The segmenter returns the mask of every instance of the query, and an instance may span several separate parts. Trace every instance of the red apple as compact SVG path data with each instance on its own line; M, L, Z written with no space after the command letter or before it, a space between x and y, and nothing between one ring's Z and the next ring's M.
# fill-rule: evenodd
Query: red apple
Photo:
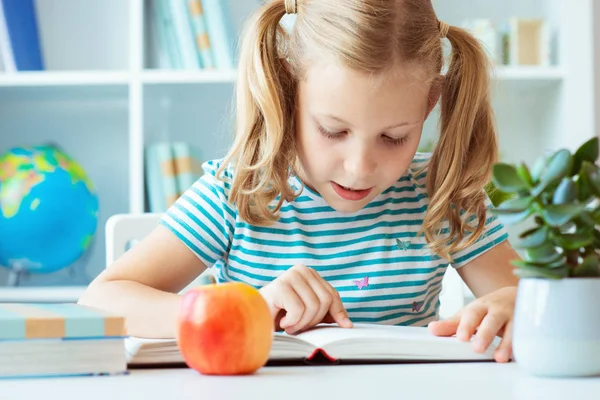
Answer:
M237 375L253 373L267 363L272 341L274 325L267 303L256 289L247 284L238 282L222 283L195 287L183 295L179 314L178 343L180 350L188 366L203 374L212 375Z

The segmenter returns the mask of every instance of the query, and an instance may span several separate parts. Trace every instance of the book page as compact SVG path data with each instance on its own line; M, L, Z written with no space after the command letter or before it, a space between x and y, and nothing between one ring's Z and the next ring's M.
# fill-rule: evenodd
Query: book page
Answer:
M463 342L454 337L439 337L434 335L425 327L396 326L372 324L354 324L354 328L342 328L335 324L322 324L310 330L301 333L296 336L327 352L332 357L346 359L419 359L439 360L464 359L488 359L492 357L497 341L483 354L476 354L469 342Z
M312 329L295 335L297 337L312 344L316 347L322 348L328 344L338 341L352 339L362 339L373 340L375 343L379 339L399 339L409 341L423 341L456 340L456 339L436 337L429 332L427 328L421 327L393 326L389 325L367 324L354 324L353 328L342 328L335 324L320 324Z

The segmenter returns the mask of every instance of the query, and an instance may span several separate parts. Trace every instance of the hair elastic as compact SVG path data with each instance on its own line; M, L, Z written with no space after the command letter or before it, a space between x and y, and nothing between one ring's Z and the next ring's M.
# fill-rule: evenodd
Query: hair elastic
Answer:
M438 25L440 33L441 38L446 38L450 28L450 25L443 21L439 21L438 19Z
M284 0L285 10L286 14L296 14L297 10L297 0Z

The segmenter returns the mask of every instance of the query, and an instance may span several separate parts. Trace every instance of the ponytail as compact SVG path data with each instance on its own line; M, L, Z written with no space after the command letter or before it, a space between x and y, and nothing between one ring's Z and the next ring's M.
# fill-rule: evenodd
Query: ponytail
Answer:
M279 56L278 41L285 33L279 23L286 11L284 0L277 0L268 3L261 8L246 27L243 38L239 60L236 112L237 113L234 143L217 174L218 177L227 165L232 164L235 171L228 199L237 206L240 217L249 224L258 225L265 225L276 220L276 216L284 201L291 201L296 195L288 183L290 168L295 158L294 147L294 125L295 83L284 59ZM274 208L271 203L279 196L278 203Z
M441 129L440 138L429 164L427 175L427 185L430 202L423 226L427 241L435 253L452 261L451 254L471 246L480 236L484 230L486 219L486 210L484 206L485 193L482 188L490 181L492 165L497 161L497 144L492 109L489 96L489 64L487 56L477 40L467 32L457 27L449 27L447 37L452 46L452 56L442 92L441 103ZM442 221L448 221L450 230L449 237L441 235ZM475 220L476 224L468 224L469 220Z

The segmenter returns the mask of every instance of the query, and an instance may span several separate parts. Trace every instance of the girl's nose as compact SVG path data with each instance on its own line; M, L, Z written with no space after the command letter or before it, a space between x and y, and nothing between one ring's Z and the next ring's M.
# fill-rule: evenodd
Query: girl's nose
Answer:
M346 153L344 167L349 176L353 178L357 183L361 183L362 179L368 178L374 174L377 167L376 155L365 145L361 145L357 146L352 146Z

